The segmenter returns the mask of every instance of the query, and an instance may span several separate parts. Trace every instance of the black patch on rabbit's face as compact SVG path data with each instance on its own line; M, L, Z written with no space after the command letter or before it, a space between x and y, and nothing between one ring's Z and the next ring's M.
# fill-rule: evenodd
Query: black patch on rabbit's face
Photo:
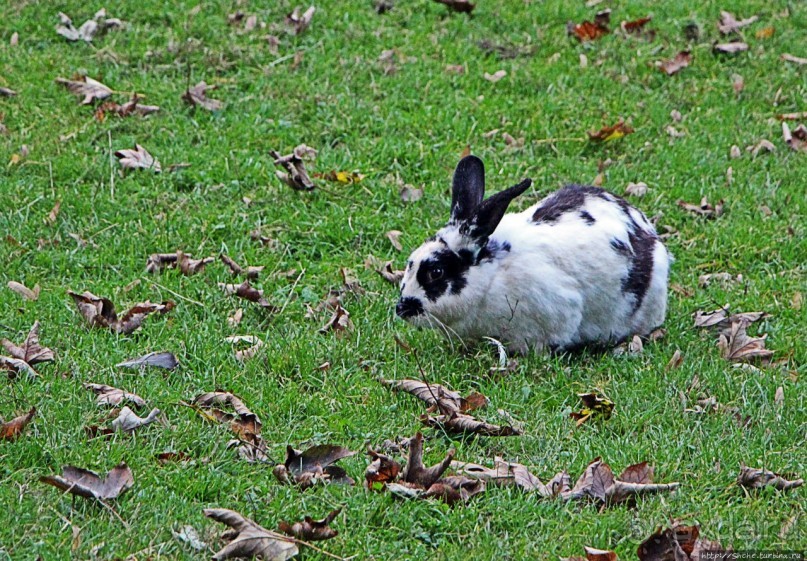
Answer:
M476 265L484 261L495 259L500 254L503 252L509 252L511 249L511 244L506 241L501 243L495 240L489 240L486 244L478 253L476 259Z
M448 249L437 251L433 256L422 261L415 276L429 301L433 302L448 291L452 294L459 294L467 283L466 275L468 270L473 263L473 254L470 250L464 249L457 253Z

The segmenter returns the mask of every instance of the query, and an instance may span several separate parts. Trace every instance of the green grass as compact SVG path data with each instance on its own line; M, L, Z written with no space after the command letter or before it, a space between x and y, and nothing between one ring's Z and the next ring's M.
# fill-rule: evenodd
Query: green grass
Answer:
M614 24L652 13L656 39L650 43L611 35L586 46L566 38L565 23L594 16L581 2L481 0L472 19L426 0L399 1L392 12L378 16L369 0L320 1L310 30L295 38L274 29L294 5L288 1L240 6L269 26L246 34L226 24L237 3L208 1L191 17L196 2L121 1L106 7L129 27L86 44L69 44L53 31L60 10L80 24L102 6L78 2L9 1L0 8L0 85L19 91L17 98L0 98L0 115L8 132L0 136L0 335L19 342L36 319L42 322L41 341L59 354L36 380L3 381L0 414L5 420L36 405L39 414L22 439L0 443L0 559L209 558L174 539L170 531L190 523L215 548L222 527L202 517L203 507L233 508L267 526L343 507L337 538L321 545L332 553L366 559L550 559L581 554L583 545L614 549L626 560L655 528L679 517L702 524L702 533L737 549L807 549L803 490L746 494L733 483L740 463L806 475L805 320L791 300L805 289L804 196L807 156L785 147L775 114L807 110L806 70L778 59L783 51L806 57L807 5L797 2L612 2ZM636 205L678 232L668 243L676 258L670 282L692 289L691 296L671 292L666 337L637 356L526 357L506 379L488 377L498 358L491 347L452 351L436 332L415 331L393 317L396 290L362 265L369 254L403 264L406 254L446 221L450 173L466 143L486 161L491 192L530 176L536 186L514 206L523 208L566 182L591 182L606 159L603 187L621 194L629 181L645 181L652 190ZM375 378L418 377L416 363L395 345L394 334L415 345L429 378L463 392L479 390L525 425L523 437L451 439L428 429L427 457L435 461L453 445L460 460L488 463L496 454L527 464L543 479L564 468L575 477L598 455L617 469L647 459L662 482L681 481L680 491L599 512L596 506L544 500L509 489L493 489L454 510L436 502L401 502L357 488L323 487L304 492L277 484L268 466L245 464L224 446L231 436L179 403L220 387L240 395L261 418L273 461L282 461L285 447L330 442L358 449L419 430L420 403L382 388ZM233 330L225 320L241 303L223 296L215 284L232 278L218 262L197 276L144 273L147 255L179 249L201 256L225 251L243 264L267 266L258 284L285 312L273 318L248 305L242 324ZM754 372L734 368L720 357L712 336L692 329L690 313L727 303L736 311L765 310L772 315L759 326L782 363ZM107 383L137 393L164 412L165 424L146 427L130 438L88 440L83 427L103 417L84 382ZM130 530L99 505L62 495L37 480L68 463L104 472L123 459L133 468L136 484L113 505ZM85 327L66 290L109 296L119 307L147 299L178 302L168 316L147 318L142 331L127 337ZM82 72L119 91L138 91L163 110L154 116L99 121L53 80ZM359 185L320 184L314 193L296 193L277 181L268 149L286 153L302 142L319 149L314 171L355 170L368 176ZM340 266L353 270L367 293L345 301L356 329L343 339L317 332L327 318L305 319L306 308L340 285ZM738 16L761 15L743 34L751 50L732 58L712 55L719 10L728 6ZM122 178L109 152L142 144L166 165L188 161L192 166L174 174L130 173ZM578 405L575 393L597 388L617 403L613 419L575 429L567 414ZM182 366L172 373L120 371L114 364L153 350L174 350ZM227 107L215 114L189 108L180 100L190 70L192 83L205 79ZM693 400L702 392L752 417L745 430L729 414L684 414L680 393ZM605 146L547 138L580 138L622 116L637 132ZM230 334L257 334L268 343L259 357L240 365L223 339ZM710 222L687 214L675 203L725 199L725 215ZM509 60L483 55L478 40L531 46L533 55ZM689 46L693 65L669 78L651 65ZM697 288L699 274L724 271L744 276L741 283ZM43 287L38 302L25 302L4 287L8 279ZM187 451L196 463L161 466L153 456L166 450ZM423 200L405 205L398 197L398 180L426 188ZM359 481L368 461L359 454L340 463ZM778 150L753 158L743 149L766 137ZM681 28L692 20L701 26L702 40L688 45ZM666 134L672 109L682 112L681 139ZM386 76L378 56L394 48L397 72ZM508 148L492 128L526 139L523 149ZM402 230L403 254L394 251L384 233ZM665 365L677 348L686 357L680 369L666 372ZM249 238L255 227L277 242L267 248ZM279 54L270 53L264 34L280 35ZM5 166L23 144L31 151L19 164ZM482 77L501 68L509 75L494 85ZM43 221L58 200L62 208L53 226ZM744 76L745 89L736 95L731 84L734 73ZM447 64L464 64L465 75L444 72ZM755 31L775 26L773 38L757 39ZM785 388L783 409L773 403L778 386ZM728 159L734 144L744 150L741 159ZM19 46L8 46L12 32L19 32ZM308 549L300 558L327 559ZM70 233L90 242L81 247Z

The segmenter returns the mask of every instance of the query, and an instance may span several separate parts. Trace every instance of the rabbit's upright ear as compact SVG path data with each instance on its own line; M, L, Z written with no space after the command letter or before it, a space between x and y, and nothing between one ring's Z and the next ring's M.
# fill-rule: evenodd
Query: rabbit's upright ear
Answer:
M477 208L468 224L469 226L468 235L479 243L484 244L489 236L494 232L502 219L509 205L513 199L520 195L530 187L532 182L531 179L526 179L516 185L498 193L483 201Z
M483 199L485 188L485 174L483 162L478 157L470 155L460 160L454 173L452 189L451 222L464 222L471 218Z

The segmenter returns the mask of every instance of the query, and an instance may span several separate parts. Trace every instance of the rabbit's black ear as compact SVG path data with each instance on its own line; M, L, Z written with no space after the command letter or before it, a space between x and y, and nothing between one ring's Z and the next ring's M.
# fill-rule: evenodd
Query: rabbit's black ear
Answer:
M478 157L470 155L460 160L454 173L452 189L451 222L462 222L468 220L483 200L485 187L485 174L483 162Z
M481 203L477 208L468 224L468 235L482 244L486 242L488 237L493 233L499 224L512 200L520 195L530 187L532 182L531 179L525 179L520 183L503 191L497 193Z

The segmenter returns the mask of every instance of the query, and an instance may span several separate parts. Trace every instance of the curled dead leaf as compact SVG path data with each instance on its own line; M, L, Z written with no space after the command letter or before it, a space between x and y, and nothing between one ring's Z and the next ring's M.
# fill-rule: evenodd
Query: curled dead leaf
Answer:
M209 111L219 111L224 107L221 101L209 98L206 95L208 90L216 89L216 86L209 86L205 81L201 81L194 86L187 89L182 95L182 99L192 107L198 106Z
M660 70L669 76L677 73L691 64L692 60L692 55L690 51L681 51L672 59L661 61L658 65Z
M67 292L73 299L85 321L92 327L107 328L117 334L130 334L141 326L144 319L152 313L165 314L174 308L175 304L169 301L158 304L153 304L148 301L134 305L120 318L116 315L114 304L106 298L100 298L87 291L81 294L69 291Z
M597 131L589 131L587 132L589 140L599 142L605 142L615 140L623 137L634 132L634 129L625 123L621 118L617 123L611 126L605 126Z
M788 490L802 486L804 484L804 480L800 478L792 480L789 480L773 472L763 469L756 469L741 465L741 469L737 479L738 484L745 488L754 489L758 489L767 486L771 486L781 491Z
M0 418L0 440L14 440L20 436L25 428L32 420L36 413L36 408L31 408L26 414L16 417L7 422L3 422Z
M567 34L576 38L581 42L592 41L600 38L609 33L610 18L611 10L607 9L596 14L593 22L586 20L579 24L570 21L567 24Z
M135 149L127 149L116 151L115 155L119 160L120 165L124 169L148 169L158 173L162 171L160 162L155 158L144 148L140 144L135 144Z
M13 343L9 340L4 338L0 342L12 358L23 360L30 366L40 363L53 361L55 357L53 351L46 347L41 346L39 340L39 333L40 325L39 321L35 321L22 345L18 346Z
M112 469L103 479L96 473L86 469L72 466L63 466L62 476L46 476L40 477L40 481L56 487L71 494L87 498L94 498L100 500L114 499L131 487L134 483L132 471L124 462Z
M89 104L96 100L102 100L112 95L113 90L101 83L87 76L83 76L78 80L69 80L61 78L56 78L56 82L66 87L70 92L83 97L81 104L84 105Z
M125 401L129 401L139 407L143 407L147 404L144 399L137 395L105 384L85 383L84 387L92 391L97 395L96 404L100 406L117 406Z
M314 520L310 517L306 516L303 521L297 522L293 524L283 521L278 524L278 530L283 533L304 541L320 541L330 539L338 535L338 531L332 529L329 525L341 511L341 507L329 513L324 519L318 520Z
M278 151L270 150L269 154L273 157L275 166L281 167L287 171L283 172L277 169L276 173L277 177L284 183L296 190L310 191L316 187L305 169L304 159L316 157L317 151L303 144L296 146L291 155L282 156Z
M35 301L38 299L41 289L40 285L36 284L31 290L21 283L14 281L8 281L7 286L11 290L25 299L31 301Z
M211 557L215 561L220 561L232 558L248 558L259 557L266 561L285 561L297 555L299 551L297 545L287 536L266 529L235 511L227 509L203 509L204 515L231 528L225 535L228 543Z
M707 197L704 196L699 205L691 204L679 199L677 203L679 207L689 212L709 218L720 217L723 213L723 202L722 198L714 207L708 202Z

